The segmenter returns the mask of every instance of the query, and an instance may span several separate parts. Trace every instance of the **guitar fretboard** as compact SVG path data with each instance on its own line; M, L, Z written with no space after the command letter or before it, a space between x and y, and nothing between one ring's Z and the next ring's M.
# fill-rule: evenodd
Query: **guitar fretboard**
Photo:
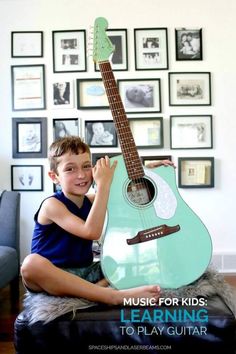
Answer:
M139 156L137 150L127 117L125 111L119 92L117 86L115 78L109 61L99 62L99 66L101 73L104 85L108 99L114 122L119 140L128 175L131 180L140 178L144 176L144 172L142 164Z

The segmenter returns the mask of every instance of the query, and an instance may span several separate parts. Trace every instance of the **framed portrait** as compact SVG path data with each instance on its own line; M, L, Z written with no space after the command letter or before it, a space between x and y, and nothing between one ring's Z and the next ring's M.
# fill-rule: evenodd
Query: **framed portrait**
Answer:
M197 105L202 106L206 106L211 105L211 72L174 72L168 73L169 83L169 102L170 106L195 106Z
M78 79L76 80L77 86L77 108L80 109L104 109L109 108L109 104L106 93L104 85L102 79Z
M14 111L27 110L41 110L46 108L45 91L45 69L44 65L18 65L16 66L11 66L12 93L12 108Z
M134 29L134 34L135 56L135 70L161 70L168 69L168 39L167 28L148 28L146 29L142 28Z
M180 188L207 188L214 187L214 157L178 157L178 184Z
M14 191L43 191L43 166L41 165L11 165L11 189Z
M86 49L86 34L85 30L66 30L64 31L52 31L53 60L53 72L83 72L87 70Z
M53 83L53 108L73 108L74 106L73 84L73 80L68 80L64 81L58 81Z
M202 60L202 29L194 29L178 28L180 29L175 29L175 33L176 53L176 60Z
M151 117L153 118L147 118L143 119L137 118L129 118L130 126L137 148L162 148L163 146L163 118L161 117L155 118Z
M26 58L43 57L43 32L41 31L14 31L16 32L11 32L11 57L14 58Z
M77 136L80 134L79 123L79 119L77 118L64 118L60 119L57 118L53 119L53 134L54 140L56 140L63 137L70 136Z
M91 147L116 147L118 144L117 138L117 134L115 129L114 122L111 120L86 120L85 123L85 142Z
M174 116L170 116L170 145L171 149L209 149L213 147L212 121L212 115L178 115Z
M127 71L128 69L128 50L127 33L127 29L108 29L110 30L106 30L106 34L109 38L112 43L115 47L115 49L113 53L111 58L111 62L112 70L115 71ZM99 71L99 67L98 64L95 64L95 71Z
M125 80L117 80L118 87L125 110L128 113L147 113L152 112L154 113L161 112L161 88L160 79L127 79Z
M12 142L13 158L43 158L47 157L47 118L30 118L12 118Z
M103 157L108 156L110 158L120 155L121 155L121 152L109 153L111 152L105 153L93 153L92 151L92 162L93 166L95 165L97 161L101 158L105 158Z
M159 162L163 160L167 160L171 161L172 159L173 158L169 155L160 155L156 156L141 156L141 160L143 165L145 166L155 164L157 162Z

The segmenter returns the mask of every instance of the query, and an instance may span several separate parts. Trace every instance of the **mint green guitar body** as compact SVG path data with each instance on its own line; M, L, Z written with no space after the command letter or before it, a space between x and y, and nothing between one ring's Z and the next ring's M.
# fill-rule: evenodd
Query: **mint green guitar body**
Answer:
M154 169L144 168L146 178L153 186L154 192L152 200L144 205L135 204L129 197L127 191L129 180L122 155L115 158L118 162L111 188L108 206L107 223L103 241L101 260L102 269L105 276L116 289L123 289L150 284L157 284L164 288L178 288L184 285L192 283L202 275L210 263L212 252L212 245L211 238L205 226L199 218L182 199L177 188L174 168L162 166ZM161 225L166 225L170 227L178 225L179 229L175 232L159 238L154 239L150 233L150 240L133 244L128 244L126 239L132 239L141 231L156 227Z

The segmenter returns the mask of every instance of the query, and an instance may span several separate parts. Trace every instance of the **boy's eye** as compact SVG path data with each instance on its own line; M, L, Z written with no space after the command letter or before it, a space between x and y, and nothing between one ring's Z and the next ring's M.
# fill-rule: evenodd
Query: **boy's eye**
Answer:
M92 167L92 165L90 164L86 164L85 166L84 164L84 169L91 169Z

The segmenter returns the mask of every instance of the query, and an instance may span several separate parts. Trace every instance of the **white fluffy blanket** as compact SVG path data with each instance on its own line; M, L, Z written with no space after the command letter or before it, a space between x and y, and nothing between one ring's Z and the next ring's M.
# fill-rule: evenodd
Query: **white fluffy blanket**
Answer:
M45 293L39 293L35 294L27 291L23 304L27 314L30 324L40 321L47 323L64 314L70 312L74 315L76 310L83 309L93 306L96 306L97 304L81 298L52 296ZM162 290L161 297L171 297L182 298L187 297L189 298L198 296L209 297L213 295L218 295L230 308L235 315L236 313L236 295L230 285L226 283L222 275L214 270L208 269L198 280L191 284L175 290Z

